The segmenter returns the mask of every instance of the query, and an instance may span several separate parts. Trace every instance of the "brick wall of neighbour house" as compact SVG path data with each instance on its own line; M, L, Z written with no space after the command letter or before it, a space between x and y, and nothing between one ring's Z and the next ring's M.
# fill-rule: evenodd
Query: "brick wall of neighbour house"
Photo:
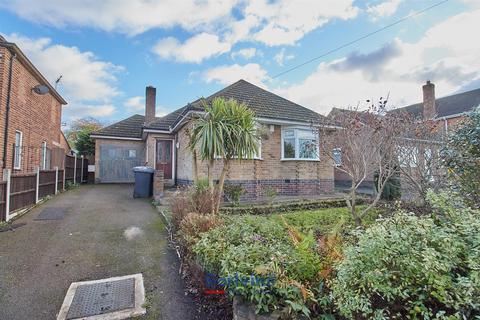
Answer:
M45 141L48 149L60 148L61 134L61 118L62 106L60 102L50 93L43 95L39 95L33 92L32 88L40 84L34 75L16 58L13 63L13 71L11 89L8 140L8 144L6 158L6 168L13 168L13 160L15 136L16 129L21 131L23 136L23 154L20 170L14 170L14 173L21 173L30 172L40 165L42 141ZM1 57L0 63L0 153L3 157L3 138L5 127L5 120L8 78L10 57L11 53L6 48L0 48ZM0 169L0 181L2 173ZM2 158L0 155L0 163Z
M156 146L156 140L159 139L173 140L172 148L176 149L175 148L175 136L173 135L163 134L149 133L146 140L146 165L155 168L155 164L156 158L155 160ZM164 184L168 186L173 186L175 183L174 177L175 167L175 159L172 159L174 163L172 169L172 179L164 179ZM177 163L180 163L179 158Z
M104 139L97 138L95 141L95 181L99 181L100 177L99 173L100 173L101 162L100 161L100 147L103 145L117 145L123 147L128 147L130 146L135 147L139 147L144 148L144 141L117 140L113 139ZM140 161L142 165L145 163L145 155L141 153L140 157Z
M308 195L332 192L334 179L332 160L324 154L320 153L320 161L281 161L281 126L275 125L273 132L268 132L267 137L262 139L261 154L261 159L255 160L234 161L231 165L227 179L231 183L241 183L247 191L245 198L254 198L263 196L267 186L275 189L279 195ZM182 128L178 134L179 149L177 149L178 162L177 179L177 184L188 184L193 182L193 158L191 153L188 149L188 139L184 131L188 129L188 125ZM217 180L222 169L223 165L221 160L217 160L215 165L214 176ZM207 173L206 163L199 161L199 177L206 177ZM322 143L330 143L329 139L323 139Z

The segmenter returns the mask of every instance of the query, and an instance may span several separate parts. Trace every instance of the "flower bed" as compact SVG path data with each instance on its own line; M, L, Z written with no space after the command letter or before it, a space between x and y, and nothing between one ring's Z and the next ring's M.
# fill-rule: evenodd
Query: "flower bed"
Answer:
M285 319L299 318L303 315L314 318L381 319L429 318L444 319L471 319L480 316L480 232L480 212L467 208L450 195L431 196L432 214L417 215L400 212L376 221L377 215L374 211L363 219L365 229L356 229L347 208L330 208L265 215L229 215L213 216L209 214L185 213L178 226L177 237L182 245L185 261L196 267L201 292L206 289L219 294L224 288L229 297L237 297L254 306L257 313L274 313ZM213 284L205 280L213 275Z
M243 214L260 215L305 210L311 210L323 208L337 208L346 207L346 203L344 199L324 199L320 200L309 200L293 201L271 204L256 204L233 207L224 206L219 211L224 214ZM362 198L357 200L359 205L367 202Z

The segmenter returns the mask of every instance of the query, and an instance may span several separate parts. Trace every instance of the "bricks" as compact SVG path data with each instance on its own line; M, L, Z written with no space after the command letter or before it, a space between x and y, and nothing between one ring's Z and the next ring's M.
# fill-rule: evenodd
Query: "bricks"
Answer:
M163 197L164 189L164 174L162 170L155 170L153 184L153 195L155 200L158 201Z
M297 196L333 192L333 166L330 158L324 154L320 154L320 161L281 161L281 126L275 125L274 132L270 132L262 141L261 160L255 160L233 161L227 177L227 182L242 184L247 191L243 199L252 199L263 196L266 187L274 187L279 195L290 195ZM187 125L179 131L178 136L179 149L177 149L178 163L178 174L177 185L191 184L193 180L193 158L188 146ZM221 161L215 161L214 178L218 179L223 165ZM199 177L206 177L207 173L206 163L199 161ZM327 138L320 143L330 143Z
M15 141L15 134L16 130L22 131L24 151L20 170L13 170L14 173L32 172L34 168L40 165L42 142L46 142L47 148L52 149L60 147L63 139L61 131L61 117L62 107L61 103L50 93L43 95L36 94L31 89L40 84L38 80L22 63L18 57L14 59L13 66L10 99L10 107L8 133L8 144L6 158L6 168L13 168L13 145ZM0 166L3 156L6 106L9 68L11 55L10 51L3 47L0 48ZM2 173L0 169L0 181L2 178Z

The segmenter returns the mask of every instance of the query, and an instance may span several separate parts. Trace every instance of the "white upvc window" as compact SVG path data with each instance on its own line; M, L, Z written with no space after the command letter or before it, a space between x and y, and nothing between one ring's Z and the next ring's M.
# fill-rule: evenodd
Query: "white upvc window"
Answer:
M47 164L47 145L46 141L44 141L42 142L41 151L41 161L40 166L42 170L46 170Z
M318 135L311 128L305 127L286 127L282 129L282 144L281 148L282 156L282 160L319 160L319 142Z
M332 155L334 162L335 166L337 166L337 167L342 165L342 155L341 148L334 148L332 151Z
M22 155L23 134L22 132L17 130L15 133L15 137L14 156L14 169L19 170L21 169Z
M397 149L397 153L398 157L399 165L404 168L416 168L418 163L418 159L419 151L417 147L413 146L398 146Z

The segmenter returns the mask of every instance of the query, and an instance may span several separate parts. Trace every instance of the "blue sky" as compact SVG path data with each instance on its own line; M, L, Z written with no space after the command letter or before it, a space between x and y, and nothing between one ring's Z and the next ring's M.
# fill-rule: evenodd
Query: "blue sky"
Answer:
M241 78L245 79L324 114L334 107L354 106L366 100L390 94L391 107L398 107L421 100L421 85L427 80L434 82L440 96L480 86L480 43L471 40L472 30L480 30L480 0L451 0L423 14L278 78L273 76L293 66L397 20L406 15L434 4L440 0L382 0L360 1L347 0L313 1L221 0L187 1L50 1L0 0L0 33L10 41L16 42L51 82L62 74L59 91L70 103L64 110L64 122L80 117L92 116L109 123L143 111L145 85L157 86L157 113L161 115L172 111L199 97L208 95Z

